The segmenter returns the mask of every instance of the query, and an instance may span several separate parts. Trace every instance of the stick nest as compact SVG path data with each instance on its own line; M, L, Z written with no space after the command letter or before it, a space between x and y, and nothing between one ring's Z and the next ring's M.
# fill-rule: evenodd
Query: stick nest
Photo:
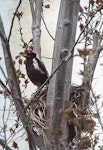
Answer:
M25 103L26 105L31 101L31 103L28 109L27 109L29 117L30 117L30 123L32 124L34 132L36 132L38 136L43 136L43 137L45 141L46 142L47 142L46 135L45 137L44 130L48 129L47 125L46 127L47 121L45 118L46 106L47 93L48 89L48 85L45 85L43 89L35 96L35 92L33 96L33 93L30 99L30 100L25 100ZM70 95L70 101L75 102L76 105L77 103L77 106L82 106L82 102L84 94L85 94L85 90L84 90L83 86L71 86ZM87 102L86 102L88 105L88 100L89 100L87 97Z

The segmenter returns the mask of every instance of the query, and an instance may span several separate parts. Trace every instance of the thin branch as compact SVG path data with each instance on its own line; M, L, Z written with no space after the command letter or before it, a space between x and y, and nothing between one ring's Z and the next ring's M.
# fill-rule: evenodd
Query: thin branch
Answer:
M41 56L41 58L47 59L51 59L52 60L54 58L50 57Z
M92 15L90 19L86 24L82 30L78 38L77 39L77 40L74 45L73 48L74 49L77 44L78 43L81 36L84 32L88 25L89 23L90 25L90 23L96 14L96 13L102 9L103 5L103 4L101 5L100 6Z
M45 21L43 17L41 17L45 27L49 35L52 39L52 40L56 40L54 38L49 31L45 22Z
M7 78L5 73L2 67L1 66L0 64L0 69L3 75L7 82Z
M6 144L5 146L5 141L2 139L0 139L0 143L4 149L5 148L7 150L13 150Z
M22 1L23 0L20 0L16 9L13 16L11 24L10 30L8 38L8 43L10 40L10 39L13 27L15 18L16 17L16 13L17 13Z
M32 0L29 0L31 10L32 18L33 22L35 19L35 13L34 9L33 2Z
M18 139L22 137L22 140L24 135L26 135L25 130L23 134L23 127L20 128L20 126L19 127L20 129L18 131L15 131L16 128L16 126L15 129L14 129L15 133L10 135L7 140L9 144L11 141L13 141L13 140L16 141ZM17 137L17 135L19 136ZM12 128L13 128L13 125ZM15 126L15 125L14 125ZM19 134L19 135L18 135Z
M6 126L7 126L5 122L5 116L6 104L6 98L5 98L3 110L2 121L3 119L3 129L4 137L4 141L5 145L7 145L6 132Z
M87 35L88 35L88 30L89 30L89 27L88 26L89 24L87 25L87 28L86 28L86 35L85 35L85 49L87 45L88 37ZM89 14L90 11L90 2L89 3L88 9L87 12ZM89 21L89 17L86 18L85 22L88 22ZM85 71L85 65L84 65L84 71ZM85 60L84 60L85 61ZM85 64L85 63L84 63Z
M9 44L7 39L5 33L3 26L3 23L0 30L1 42L2 40L2 45L4 52L4 58L6 55L5 62L8 75L8 78L10 78L8 81L9 82L9 86L11 90L12 94L11 92L13 98L17 98L18 97L20 101L22 100L20 100L21 98L21 93L18 82L18 79L16 75L15 69L13 64L11 55L10 50ZM15 84L13 86L11 85L11 77L13 82L12 83L13 84ZM22 107L23 105L22 101L21 103ZM20 96L16 96L16 93L17 95L20 94L18 95ZM9 66L10 64L10 68Z
M11 108L4 111L8 112L9 111L14 112L16 110L14 109L11 110ZM2 111L3 113L3 109L0 109L0 111Z
M11 93L9 89L7 87L0 78L0 85L1 85L3 89L5 89L8 94L11 95Z
M100 116L98 107L97 102L97 97L96 97L94 92L92 88L91 89L91 90L93 97L95 101L95 105L97 112L98 116L98 120L100 125L102 129L103 132L103 124L101 120L101 117Z
M21 40L23 43L24 45L25 43L23 36L21 24L20 19L18 19L19 25L19 30L21 38Z
M2 33L0 30L0 36L3 41L6 42L6 38Z
M35 0L35 11L34 8L34 1L33 0L29 0L30 6L32 17L32 27L33 41L33 52L34 50L40 59L41 59L41 47L40 43L41 31L41 19L42 5L42 0Z
M95 69L99 56L100 53L103 49L103 45L101 45L97 47L96 50L93 60L92 65L91 63L91 68L93 72L91 73L94 74Z

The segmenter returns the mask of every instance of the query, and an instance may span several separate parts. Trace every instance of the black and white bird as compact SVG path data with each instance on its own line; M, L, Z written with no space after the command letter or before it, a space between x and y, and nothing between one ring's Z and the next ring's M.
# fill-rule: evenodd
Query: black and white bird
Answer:
M40 86L45 82L48 77L48 73L45 67L43 62L39 59L36 57L36 53L30 52L29 54L29 52L25 54L22 55L26 58L26 68L27 74L29 78L32 82L33 84L39 87Z

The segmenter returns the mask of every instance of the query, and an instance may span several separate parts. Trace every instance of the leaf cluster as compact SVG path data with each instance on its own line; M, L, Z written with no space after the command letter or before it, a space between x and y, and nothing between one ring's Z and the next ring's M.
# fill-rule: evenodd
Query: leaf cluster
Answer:
M89 114L85 111L84 111L82 107L78 106L73 102L71 101L65 100L64 102L65 108L66 106L65 110L60 110L59 113L60 117L65 121L68 122L68 125L73 125L73 126L75 129L75 136L72 141L72 143L68 144L73 146L75 147L78 143L81 148L82 149L86 149L95 147L98 141L98 137L97 136L93 137L93 134L95 130L96 124L95 120L91 116L91 114ZM61 133L62 135L62 132Z

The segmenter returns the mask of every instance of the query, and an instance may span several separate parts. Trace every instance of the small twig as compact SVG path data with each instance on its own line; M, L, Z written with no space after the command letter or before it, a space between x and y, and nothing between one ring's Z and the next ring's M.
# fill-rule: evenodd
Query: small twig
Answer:
M17 132L15 130L16 129L16 126L15 129L13 129L16 133L10 135L7 140L9 144L11 141L13 141L13 140L16 141L18 138L22 137L22 139L24 134L26 134L26 133L23 133L21 131L23 131L23 127L20 128L20 126L19 127L20 129ZM19 134L19 137L17 137L18 134ZM12 128L13 128L13 125ZM20 133L21 133L21 136ZM16 134L16 137L15 137ZM15 126L15 125L14 125Z
M19 23L19 30L21 38L21 40L25 45L25 42L23 38L23 36L21 24L20 19L18 19Z
M11 111L11 107L10 109L5 110L7 112L9 111L14 112L16 110L12 109ZM1 112L5 111L2 109L0 109L0 111L3 111Z
M101 51L103 50L103 45L101 45L97 47L96 50L94 57L93 62L91 65L91 68L93 72L92 74L94 74L95 69L97 62L98 59Z
M98 120L100 125L102 129L103 132L103 124L101 120L100 113L99 115L99 110L97 104L97 99L94 92L92 88L91 89L91 90L93 97L95 101L95 104L98 116Z
M2 148L6 148L6 150L13 150L6 144L5 146L5 141L2 139L0 139L0 144L4 147Z
M3 123L3 130L4 136L4 140L5 146L7 144L6 133L6 128L7 124L5 122L5 116L6 104L6 97L4 101L3 113L2 117Z
M6 43L7 41L6 37L2 34L1 29L0 31L0 36L2 40Z
M84 32L88 25L89 23L90 25L90 23L96 14L96 13L102 9L103 5L103 3L93 14L90 19L86 24L82 30L78 38L77 39L77 40L74 45L73 48L74 49L77 44L78 43L81 36Z
M0 85L1 85L3 89L5 89L8 94L11 95L11 93L9 89L7 87L0 78Z
M5 115L7 115L5 121L6 126L10 117L11 111L8 111L8 114ZM12 109L11 108L11 105L9 105L9 109L8 110ZM7 109L5 109L6 114L7 113Z
M14 13L11 24L10 30L8 38L8 41L9 43L10 39L13 27L14 21L16 16L16 12L17 13L22 1L23 0L20 0L18 5Z
M56 40L54 38L49 31L45 22L43 17L41 17L45 27L50 37L54 40Z
M86 35L85 35L85 49L87 47L87 41L88 41L88 38L87 35L88 35L88 30L89 30L89 27L88 26L89 24L87 25L87 28L86 28ZM90 2L89 2L88 10L87 11L88 14L90 12ZM89 21L89 17L86 18L85 22L88 22ZM84 70L85 70L85 65L84 65ZM85 62L85 59L84 59L84 62ZM85 64L85 63L84 63Z
M42 58L47 59L51 59L52 60L54 58L50 57L52 58L49 57L41 56Z
M5 73L2 67L1 66L0 64L0 69L3 75L7 82L7 78Z

